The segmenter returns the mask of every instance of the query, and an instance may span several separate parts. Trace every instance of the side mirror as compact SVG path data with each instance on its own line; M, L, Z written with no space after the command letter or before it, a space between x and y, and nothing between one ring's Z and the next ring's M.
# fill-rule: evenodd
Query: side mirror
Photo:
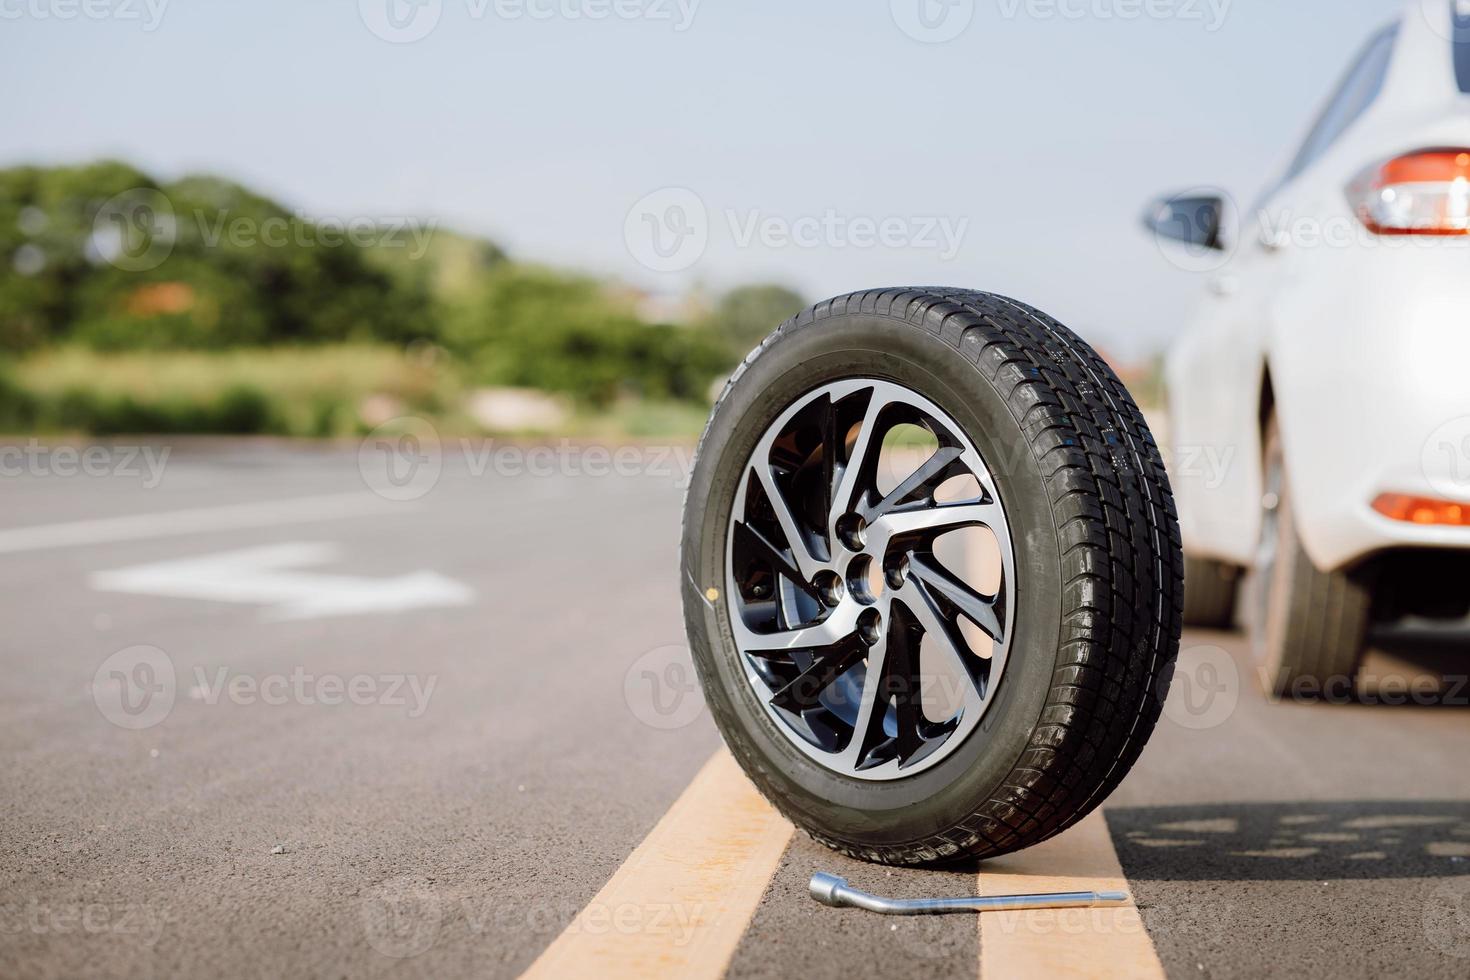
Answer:
M1151 204L1145 212L1143 223L1155 236L1181 242L1187 245L1221 251L1224 247L1221 236L1225 205L1224 199L1217 196L1172 196L1159 199Z

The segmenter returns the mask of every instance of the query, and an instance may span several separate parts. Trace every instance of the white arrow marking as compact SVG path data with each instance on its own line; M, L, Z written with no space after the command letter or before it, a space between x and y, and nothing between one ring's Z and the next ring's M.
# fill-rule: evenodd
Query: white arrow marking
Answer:
M339 557L338 547L328 543L294 542L94 573L88 580L92 588L103 591L265 605L263 620L297 620L330 616L399 612L411 609L465 605L475 596L468 586L427 569L392 578L376 579L289 570L334 561Z

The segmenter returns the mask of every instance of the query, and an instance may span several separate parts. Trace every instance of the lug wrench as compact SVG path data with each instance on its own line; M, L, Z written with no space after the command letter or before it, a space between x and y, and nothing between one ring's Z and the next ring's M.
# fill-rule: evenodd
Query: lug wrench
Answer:
M809 886L811 896L818 902L833 907L854 907L885 915L918 915L1013 910L1104 907L1126 904L1129 898L1122 892L1083 892L900 900L882 897L851 888L845 879L835 875L819 872L812 876Z

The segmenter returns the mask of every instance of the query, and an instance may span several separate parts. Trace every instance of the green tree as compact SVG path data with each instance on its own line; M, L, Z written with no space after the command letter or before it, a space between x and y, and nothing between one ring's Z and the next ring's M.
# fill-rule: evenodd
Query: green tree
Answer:
M642 323L625 304L610 297L604 285L593 279L535 267L504 266L490 275L478 297L452 314L444 333L449 346L467 359L476 383L533 387L565 393L590 404L605 405L622 393L652 398L702 399L711 380L733 363L725 349L704 330L675 325Z
M783 321L803 309L808 303L799 293L778 284L756 284L733 288L721 297L710 317L710 326L724 341L738 358L742 358Z

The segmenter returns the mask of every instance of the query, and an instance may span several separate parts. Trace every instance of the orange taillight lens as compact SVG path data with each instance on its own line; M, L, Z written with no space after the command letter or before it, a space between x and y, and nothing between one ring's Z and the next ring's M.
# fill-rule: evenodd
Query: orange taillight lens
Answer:
M1470 504L1447 501L1402 494L1385 493L1377 497L1372 504L1374 510L1390 519L1421 525L1451 526L1470 527Z
M1470 235L1470 149L1434 149L1408 154L1368 168L1349 184L1347 195L1358 217L1369 230L1382 235Z

